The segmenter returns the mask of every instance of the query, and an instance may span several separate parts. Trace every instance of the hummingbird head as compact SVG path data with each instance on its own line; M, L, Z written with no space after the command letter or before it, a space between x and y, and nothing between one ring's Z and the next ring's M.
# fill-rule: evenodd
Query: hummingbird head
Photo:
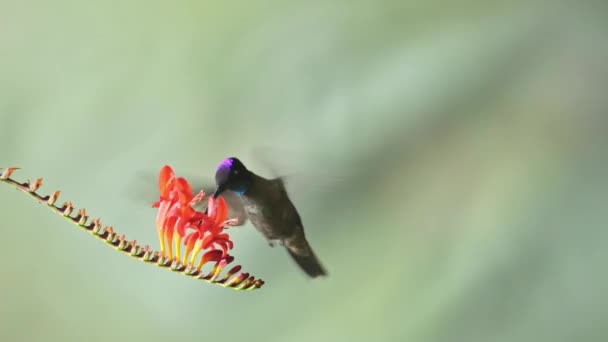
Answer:
M243 164L240 160L234 157L230 157L223 160L218 167L215 174L216 190L212 197L217 198L223 191L228 190L235 192L237 194L241 195L247 192L252 181L252 174Z

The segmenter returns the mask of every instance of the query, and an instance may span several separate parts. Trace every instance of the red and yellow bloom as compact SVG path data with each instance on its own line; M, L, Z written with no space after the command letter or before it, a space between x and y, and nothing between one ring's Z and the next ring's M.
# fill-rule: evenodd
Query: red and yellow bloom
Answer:
M194 210L193 205L202 200L204 193L199 193L194 197L189 183L184 178L176 178L171 168L166 166L161 169L159 180L160 200L152 205L158 208L157 219L157 229L162 252L151 250L149 246L140 246L136 240L128 241L124 235L120 235L110 226L103 226L99 218L90 220L84 208L77 210L71 202L59 203L60 190L44 196L37 192L42 184L42 177L32 181L19 182L10 177L18 168L0 168L0 182L6 183L27 194L53 211L118 251L124 254L149 264L197 279L237 290L252 290L261 288L264 284L263 280L255 278L248 273L240 272L241 266L233 266L220 279L220 272L235 259L227 253L234 246L227 233L223 233L225 226L230 225L232 220L227 219L227 206L222 198L216 201L212 198L208 199L208 214ZM202 274L202 268L209 260L215 263L210 273ZM186 246L186 252L182 259L180 256L180 249L182 240ZM205 251L197 264L197 257L201 251ZM173 252L172 243L175 242L175 256Z
M165 166L160 170L159 181L160 199L152 205L158 209L156 221L158 235L162 256L171 260L193 268L200 272L204 264L209 261L214 261L218 262L228 257L228 251L233 248L233 243L228 234L224 233L224 228L234 221L227 218L228 210L225 200L221 197L216 200L212 197L208 197L208 209L207 214L196 210L192 207L202 200L205 194L202 190L195 196L189 183L182 177L177 178L170 166ZM181 247L182 241L186 247L183 255L181 255ZM201 251L206 251L197 263L197 258Z

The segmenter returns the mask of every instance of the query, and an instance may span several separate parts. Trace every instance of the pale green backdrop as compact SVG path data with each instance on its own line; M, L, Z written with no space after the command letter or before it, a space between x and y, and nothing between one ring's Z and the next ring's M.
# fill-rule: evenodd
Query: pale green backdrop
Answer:
M167 162L179 173L211 177L220 159L234 154L263 175L271 175L249 152L256 146L275 147L274 162L309 179L289 189L305 223L309 239L332 275L326 280L308 281L280 248L271 249L249 224L233 233L238 263L267 282L262 291L238 293L178 276L120 255L8 186L0 183L0 341L492 341L606 341L608 337L608 247L608 93L608 8L602 2L518 1L509 2L379 1L4 1L0 1L0 166L21 166L17 179L45 177L44 194L60 187L64 197L137 241L157 247L153 208L137 194L155 189L138 176L142 172L154 173Z

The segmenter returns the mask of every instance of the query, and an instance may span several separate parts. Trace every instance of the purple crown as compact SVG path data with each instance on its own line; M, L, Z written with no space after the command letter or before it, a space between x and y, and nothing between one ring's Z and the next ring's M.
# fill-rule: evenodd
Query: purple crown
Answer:
M226 169L229 170L232 168L233 162L232 158L225 158L220 164L217 169L218 170Z

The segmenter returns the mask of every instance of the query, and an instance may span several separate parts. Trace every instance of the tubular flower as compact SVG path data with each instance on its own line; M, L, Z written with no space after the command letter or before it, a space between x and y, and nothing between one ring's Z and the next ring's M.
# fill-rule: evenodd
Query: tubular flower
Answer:
M201 272L204 265L208 262L216 262L216 267L211 271L211 277L234 259L228 253L234 246L228 234L224 232L224 228L236 222L236 219L228 219L228 207L223 197L216 199L212 197L207 197L208 205L207 214L196 210L192 207L205 197L203 190L195 195L186 179L182 177L176 177L174 172L170 166L165 165L161 170L159 176L159 191L160 199L151 206L158 208L156 222L162 257L187 267L197 273ZM184 255L181 254L182 242L185 247Z
M208 214L194 210L192 206L201 201L205 195L203 191L194 196L192 189L188 182L182 177L176 178L170 166L165 166L160 170L159 181L159 189L160 199L152 205L158 209L156 222L162 257L193 267L200 271L206 261L217 261L228 256L228 250L234 248L228 234L223 233L224 227L231 224L233 220L227 219L228 210L226 202L223 198L216 200L212 197L208 197ZM197 264L196 259L201 251L209 249ZM184 255L181 255L181 245L182 241L186 248Z
M194 195L190 186L184 178L176 178L172 169L168 166L163 166L159 176L159 200L152 205L158 209L156 220L157 230L161 251L157 252L151 250L149 246L142 247L135 241L127 241L124 235L119 236L112 227L102 226L100 219L89 220L85 208L76 210L71 202L66 202L60 206L56 205L61 191L56 191L48 196L41 196L36 192L42 184L41 177L33 182L28 181L21 183L10 177L18 168L0 169L0 182L5 182L26 193L95 237L104 241L118 251L145 262L208 282L239 290L253 290L261 287L265 282L241 271L241 266L234 266L219 280L220 272L235 259L227 253L234 246L228 234L224 233L224 228L235 221L227 218L228 210L227 205L223 199L208 198L208 214L194 210L193 206L204 198L204 192ZM207 275L202 273L203 266L209 262L215 262L211 270ZM181 258L180 249L182 242L186 247L185 254ZM175 247L175 255L173 251L173 242ZM202 256L197 260L202 251Z

